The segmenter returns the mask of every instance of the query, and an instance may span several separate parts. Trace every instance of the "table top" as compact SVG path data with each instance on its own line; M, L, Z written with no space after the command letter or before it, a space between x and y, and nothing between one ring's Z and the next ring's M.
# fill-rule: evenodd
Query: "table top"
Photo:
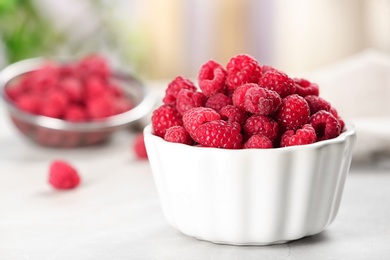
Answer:
M390 170L384 166L375 165L367 166L353 166L347 180L339 212L333 224L320 234L284 244L271 246L240 246L218 245L183 235L170 226L163 216L148 161L138 161L130 147L136 133L127 130L117 133L109 143L96 147L64 150L39 147L28 142L18 134L9 121L3 107L0 108L0 259L181 259L328 259L390 259ZM69 191L55 191L47 184L48 168L50 162L55 159L63 159L72 163L78 170L82 178L82 183L77 189Z

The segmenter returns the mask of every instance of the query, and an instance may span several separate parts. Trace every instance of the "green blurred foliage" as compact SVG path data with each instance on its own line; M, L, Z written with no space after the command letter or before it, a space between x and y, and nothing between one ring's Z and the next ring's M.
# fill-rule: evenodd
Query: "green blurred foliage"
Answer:
M49 23L40 16L35 7L33 1L29 0L0 0L0 40L2 40L5 48L6 59L8 63L10 63L27 58L45 55L49 53L61 39L52 29Z

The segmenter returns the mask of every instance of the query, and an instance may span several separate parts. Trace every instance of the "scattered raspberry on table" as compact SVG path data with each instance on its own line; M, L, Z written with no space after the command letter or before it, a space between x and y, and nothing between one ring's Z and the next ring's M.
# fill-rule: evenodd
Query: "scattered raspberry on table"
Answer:
M133 144L133 150L138 159L145 160L143 159L148 159L148 157L144 141L144 137L143 133L139 133L136 137Z
M319 86L315 83L303 78L291 78L288 74L268 65L260 65L257 60L245 53L232 57L225 67L211 59L201 66L198 75L198 87L192 81L181 76L177 77L168 85L162 105L153 112L152 123L154 134L163 138L167 141L189 145L230 149L266 149L300 145L306 145L320 141L335 138L343 131L344 122L330 102L319 96Z
M56 160L51 163L49 170L49 180L48 178L49 183L53 188L61 190L65 190L72 189L76 187L80 184L80 177L76 169L71 165L68 162L60 160Z

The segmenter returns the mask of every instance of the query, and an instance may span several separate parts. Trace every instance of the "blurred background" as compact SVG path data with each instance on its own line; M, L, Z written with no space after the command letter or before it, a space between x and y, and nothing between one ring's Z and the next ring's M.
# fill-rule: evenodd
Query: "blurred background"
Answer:
M301 0L291 1L277 0L273 1L261 0L144 0L6 0L0 0L0 68L18 60L36 56L71 55L81 56L91 52L103 53L115 64L131 69L146 79L169 79L178 75L189 77L195 77L200 66L211 58L225 65L230 58L239 53L247 53L258 59L259 63L271 65L290 73L300 73L315 70L368 48L372 48L390 54L390 0Z

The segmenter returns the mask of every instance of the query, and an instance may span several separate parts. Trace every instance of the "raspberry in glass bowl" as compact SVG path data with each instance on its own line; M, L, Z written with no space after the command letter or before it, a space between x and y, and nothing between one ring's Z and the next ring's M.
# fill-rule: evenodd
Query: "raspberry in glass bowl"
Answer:
M319 233L331 224L337 215L356 140L356 132L350 121L345 124L331 104L319 97L318 86L304 79L293 79L271 67L258 65L256 60L247 55L238 55L231 60L225 68L214 61L202 65L197 84L181 77L176 78L168 85L163 102L152 114L151 123L144 130L145 145L164 215L170 224L184 234L211 242L238 245L265 245L283 243Z
M78 147L98 144L106 141L115 131L132 123L148 114L154 105L154 99L141 82L131 75L111 68L105 58L95 55L91 55L77 60L69 61L41 58L36 58L19 61L4 68L0 73L0 93L5 103L11 119L18 130L29 139L38 144L51 147Z

